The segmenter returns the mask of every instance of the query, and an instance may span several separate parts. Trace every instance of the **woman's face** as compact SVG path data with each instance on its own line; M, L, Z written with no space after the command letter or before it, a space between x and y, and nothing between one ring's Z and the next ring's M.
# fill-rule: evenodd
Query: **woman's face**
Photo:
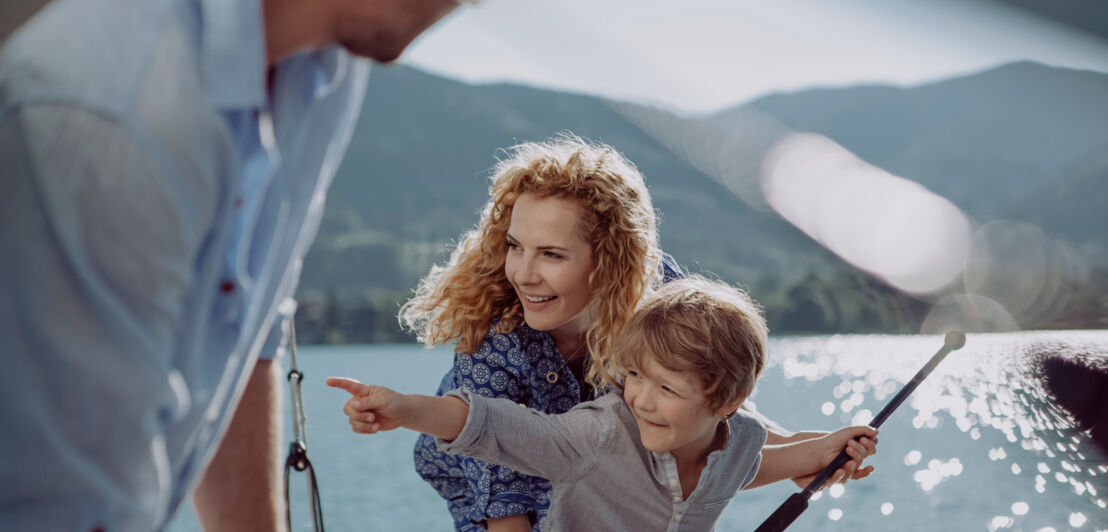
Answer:
M587 310L591 295L589 277L595 266L591 245L578 232L580 217L578 206L569 200L550 197L542 198L526 192L518 198L513 209L507 236L508 250L505 263L505 273L522 303L525 321L532 329L549 331L561 348L564 344L562 340L573 340L585 332L592 321Z

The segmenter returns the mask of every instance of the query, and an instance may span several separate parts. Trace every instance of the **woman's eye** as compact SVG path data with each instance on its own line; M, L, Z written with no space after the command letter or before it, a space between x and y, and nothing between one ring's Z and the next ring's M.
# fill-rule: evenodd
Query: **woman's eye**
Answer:
M510 250L515 250L519 249L519 245L517 243L513 242L507 242L507 248Z
M545 256L556 259L559 259L564 258L560 254L553 252L549 252L549 251L544 253Z

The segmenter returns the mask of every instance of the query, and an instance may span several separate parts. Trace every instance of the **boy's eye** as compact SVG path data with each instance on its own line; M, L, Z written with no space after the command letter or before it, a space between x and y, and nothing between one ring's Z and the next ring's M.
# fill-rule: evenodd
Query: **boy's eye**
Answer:
M639 372L635 370L628 370L628 374L627 372L628 377L638 378L639 376Z

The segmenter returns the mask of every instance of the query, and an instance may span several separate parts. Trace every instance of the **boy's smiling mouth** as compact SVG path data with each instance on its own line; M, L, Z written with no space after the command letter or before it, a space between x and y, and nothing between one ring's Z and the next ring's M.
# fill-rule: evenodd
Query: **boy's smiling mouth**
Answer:
M636 416L645 426L655 428L663 428L669 425L656 423L649 420L637 413Z

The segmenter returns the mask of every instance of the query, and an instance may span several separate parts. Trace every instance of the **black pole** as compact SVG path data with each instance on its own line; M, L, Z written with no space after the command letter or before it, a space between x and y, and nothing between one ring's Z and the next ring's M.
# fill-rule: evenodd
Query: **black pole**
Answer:
M850 459L844 450L815 477L803 491L792 495L756 529L756 532L779 532L785 530L808 506L808 501L830 478L838 469ZM949 353L964 346L966 339L964 333L957 331L951 331L946 334L943 347L937 352L877 415L868 425L877 429L904 401Z

